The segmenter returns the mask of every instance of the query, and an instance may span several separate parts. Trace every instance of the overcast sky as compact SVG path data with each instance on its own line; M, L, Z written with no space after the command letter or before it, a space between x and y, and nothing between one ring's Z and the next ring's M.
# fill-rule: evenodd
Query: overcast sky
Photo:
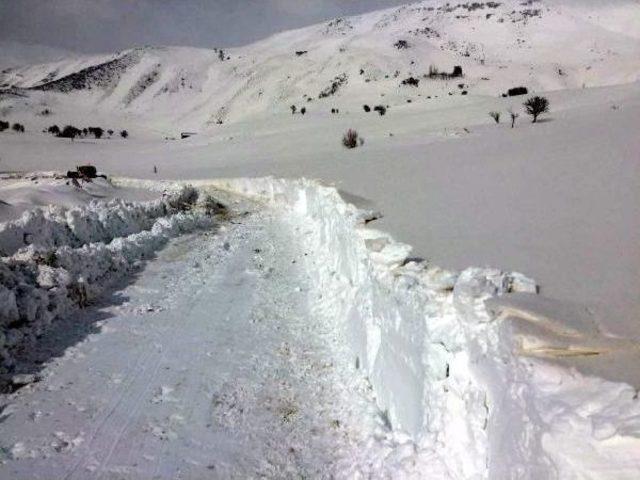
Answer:
M12 41L45 45L83 52L97 52L117 50L137 45L187 45L213 48L243 45L283 30L304 26L339 16L356 14L405 3L410 0L0 0L0 41Z

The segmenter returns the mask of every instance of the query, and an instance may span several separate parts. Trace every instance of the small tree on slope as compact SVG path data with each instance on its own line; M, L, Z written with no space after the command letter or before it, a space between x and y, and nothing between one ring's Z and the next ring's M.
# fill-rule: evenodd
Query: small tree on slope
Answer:
M510 109L508 113L510 114L511 120L511 128L513 129L515 126L516 119L519 117L519 114Z
M549 111L549 101L544 97L536 96L528 99L524 104L527 114L533 117L532 123L536 123L538 116Z

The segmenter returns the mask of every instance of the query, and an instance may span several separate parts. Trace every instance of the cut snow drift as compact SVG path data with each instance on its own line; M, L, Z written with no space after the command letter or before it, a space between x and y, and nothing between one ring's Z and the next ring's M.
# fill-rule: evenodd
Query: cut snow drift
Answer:
M395 242L389 235L363 227L370 214L345 203L336 190L307 180L291 181L268 179L189 182L199 189L224 189L270 202L277 209L293 212L292 221L299 228L304 244L321 253L322 263L307 265L315 288L310 295L323 299L319 304L328 325L349 339L354 357L342 360L363 370L370 380L389 428L395 430L400 446L392 451L386 461L400 470L430 472L433 478L583 478L589 474L602 478L635 478L640 468L640 403L632 386L581 376L573 371L519 355L515 346L519 340L508 318L486 307L485 300L513 292L532 295L537 291L536 283L520 274L484 268L470 268L460 273L445 271L424 262L407 259L411 247ZM122 185L161 188L174 184L121 180ZM593 422L603 426L592 431Z
M211 224L211 219L203 213L190 211L198 199L198 192L192 188L185 187L160 200L138 203L115 200L106 203L92 202L88 206L68 209L52 206L25 212L19 220L0 224L0 249L4 255L0 262L0 371L7 372L14 363L13 350L39 337L52 322L76 308L83 307L116 281L130 273L170 238Z

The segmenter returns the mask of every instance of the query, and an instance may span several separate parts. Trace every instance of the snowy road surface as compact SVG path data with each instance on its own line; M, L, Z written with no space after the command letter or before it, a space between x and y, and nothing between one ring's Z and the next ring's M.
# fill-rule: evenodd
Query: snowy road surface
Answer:
M314 321L314 301L308 289L306 270L314 262L313 253L299 250L293 236L296 228L268 210L238 217L218 230L184 236L172 241L130 284L97 307L88 309L57 329L40 347L41 354L75 333L86 337L41 371L43 379L6 397L0 419L1 456L0 479L243 478L324 478L350 475L357 470L372 473L376 459L371 439L382 423L364 379L359 380L355 369L342 370L333 362L342 344L335 332Z

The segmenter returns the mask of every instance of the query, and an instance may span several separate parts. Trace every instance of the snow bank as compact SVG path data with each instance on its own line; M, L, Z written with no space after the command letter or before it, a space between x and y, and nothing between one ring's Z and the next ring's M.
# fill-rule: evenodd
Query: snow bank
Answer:
M198 198L198 192L192 188L185 187L161 200L141 203L131 203L118 200L102 203L94 202L85 207L72 208L68 210L52 207L25 212L21 219L0 225L0 248L4 255L0 262L0 372L10 371L14 361L12 352L18 347L36 338L56 319L76 308L83 307L115 281L127 275L170 238L211 224L211 219L202 213L191 210Z
M468 269L461 273L446 271L423 262L406 260L412 248L394 241L388 234L364 227L368 214L344 202L336 190L306 180L290 181L266 179L228 182L219 186L266 199L275 204L290 208L304 218L304 234L307 248L315 250L324 263L310 267L317 293L323 295L319 307L327 319L349 339L354 354L350 363L362 369L369 378L384 416L394 430L407 432L418 447L425 471L441 471L444 478L486 478L489 452L490 392L477 376L474 365L486 358L494 359L497 339L493 333L492 319L484 306L484 300L513 290L536 292L535 283L522 276L491 269ZM388 461L415 462L415 452L399 448Z
M631 479L640 471L640 406L635 389L628 385L584 376L563 367L517 355L517 341L508 320L487 307L485 300L511 292L537 293L536 283L522 275L488 268L469 268L460 273L443 270L426 262L408 260L411 247L395 242L389 235L363 226L370 215L346 203L335 190L307 180L277 180L268 178L192 182L198 187L226 189L262 200L293 213L294 223L309 250L324 261L307 266L315 287L311 295L318 313L349 341L354 356L343 361L364 371L371 383L384 419L397 435L398 445L384 461L401 471L430 472L431 478L480 479L602 478Z
M186 189L163 200L136 203L115 199L106 203L92 202L88 205L69 209L54 205L25 212L20 219L0 224L0 250L3 256L11 255L27 245L32 245L39 248L53 248L64 245L75 247L94 242L105 242L117 237L124 237L140 231L149 229L155 220L185 205L195 203L197 192L192 189Z

